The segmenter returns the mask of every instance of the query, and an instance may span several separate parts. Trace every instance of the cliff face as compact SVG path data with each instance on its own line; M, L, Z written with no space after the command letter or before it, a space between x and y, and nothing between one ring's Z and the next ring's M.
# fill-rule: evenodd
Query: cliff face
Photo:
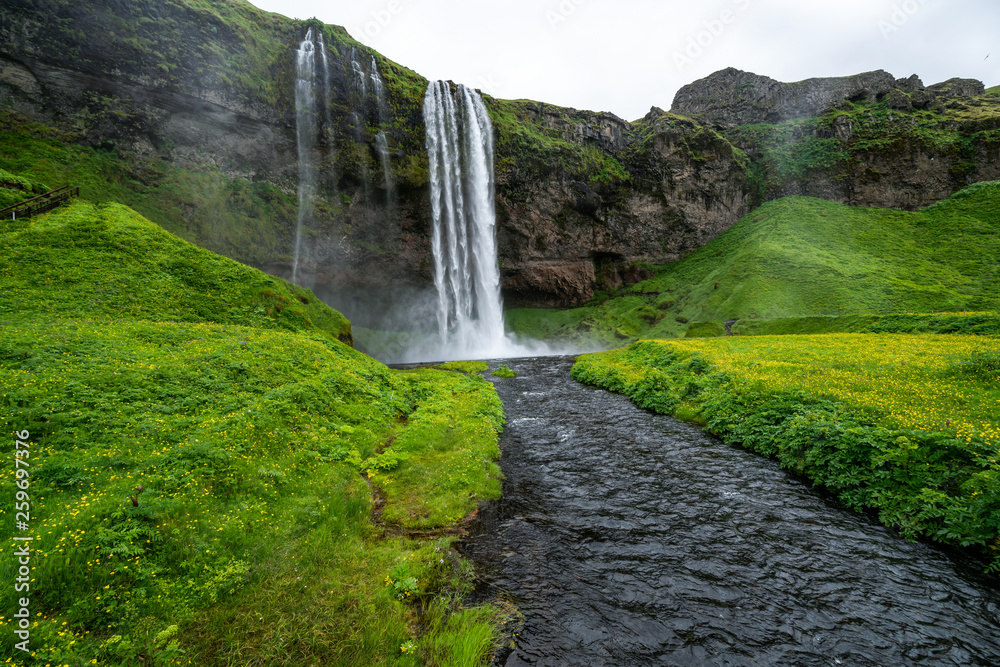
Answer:
M40 122L70 148L117 159L119 185L84 184L84 197L120 199L164 226L205 247L289 278L296 223L298 172L294 103L295 51L309 26L322 35L329 66L317 88L320 130L313 153L318 172L316 210L305 226L300 272L306 283L351 314L353 304L379 302L394 308L432 285L427 162L421 108L427 80L354 42L342 29L265 13L240 0L200 2L12 0L0 8L0 93L8 122L28 127L27 119ZM916 209L972 181L998 178L997 132L1000 98L982 95L982 83L958 80L927 87L915 77L897 80L884 72L787 84L730 68L680 90L671 113L656 109L632 123L613 116L530 102L486 99L495 129L499 259L505 296L509 304L568 305L588 299L594 293L648 276L643 264L669 262L707 243L763 201L789 194L807 194L847 203ZM380 132L387 138L388 166L384 171L375 141ZM382 105L371 92L376 68L385 86Z
M541 149L513 147L501 122L498 155L499 252L507 297L511 302L556 305L586 301L596 289L609 289L644 279L649 273L640 264L670 262L716 237L750 210L751 184L746 157L719 134L687 119L654 109L643 119L630 124L607 114L595 115L530 104L521 117L528 121L537 118L559 138L564 137L601 152L587 170L562 162L557 147L544 154Z

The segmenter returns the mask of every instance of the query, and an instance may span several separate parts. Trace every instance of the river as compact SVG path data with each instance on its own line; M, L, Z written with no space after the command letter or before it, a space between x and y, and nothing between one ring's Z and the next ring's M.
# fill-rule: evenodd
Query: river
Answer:
M506 476L503 499L482 508L480 530L462 545L483 576L485 593L509 595L526 617L514 650L499 662L505 666L614 665L836 666L1000 665L1000 585L981 573L981 564L928 545L908 542L781 470L776 463L715 439L697 427L636 408L627 398L577 383L569 377L572 358L504 360L519 375L512 379L493 378L507 411L501 466Z

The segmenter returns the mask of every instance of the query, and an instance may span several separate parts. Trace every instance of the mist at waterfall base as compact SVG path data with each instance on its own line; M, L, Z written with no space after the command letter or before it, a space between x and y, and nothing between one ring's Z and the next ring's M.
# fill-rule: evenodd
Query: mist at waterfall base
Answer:
M592 346L552 343L506 333L495 345L488 347L471 346L463 347L442 343L438 328L438 295L433 287L400 286L380 289L365 288L343 289L329 289L319 285L312 289L319 299L342 313L350 320L356 348L385 363L398 364L447 361L463 359L485 359L547 356L577 354L605 348L596 343Z

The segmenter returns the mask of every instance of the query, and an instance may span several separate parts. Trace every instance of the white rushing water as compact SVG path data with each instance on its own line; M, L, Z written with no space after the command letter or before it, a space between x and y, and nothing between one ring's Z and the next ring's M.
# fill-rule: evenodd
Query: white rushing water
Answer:
M387 205L391 206L392 198L392 188L391 171L387 138L385 132L385 128L389 120L388 107L384 84L378 69L376 59L371 56L370 75L378 113L378 119L380 130L376 135L375 140L376 148L381 162L385 184Z
M330 109L331 83L328 56L324 37L321 31L318 34L318 47L322 62L324 87L323 90L323 98L321 104L326 127L328 132L332 125Z
M434 257L434 281L437 294L437 345L416 353L424 358L457 359L511 356L528 351L505 335L495 234L493 128L483 101L475 90L459 84L453 93L447 82L437 81L429 84L424 101L425 138L429 161L432 217L432 249Z
M367 89L366 76L362 66L358 60L359 55L356 47L352 47L351 56L351 65L355 79L355 83L362 98L364 98L367 94Z
M297 282L302 251L302 228L311 219L315 193L316 173L314 161L314 152L318 128L316 114L316 76L315 57L316 49L314 29L309 28L297 51L296 62L295 100L296 110L296 134L298 158L298 214L295 237L292 273L292 282Z

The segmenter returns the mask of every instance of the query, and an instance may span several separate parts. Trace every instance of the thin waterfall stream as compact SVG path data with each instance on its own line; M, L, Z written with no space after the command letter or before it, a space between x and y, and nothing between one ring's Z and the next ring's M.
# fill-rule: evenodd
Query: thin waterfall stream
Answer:
M854 513L780 469L776 463L722 442L685 423L638 409L625 397L578 384L569 377L572 358L504 359L518 377L494 380L507 412L500 464L506 476L503 499L480 508L480 532L464 541L463 550L486 576L486 595L508 595L526 616L514 650L500 662L508 667L573 665L600 666L664 665L791 666L991 666L1000 665L1000 585L982 572L982 564L925 544L907 542L866 516Z
M316 47L314 30L310 26L296 53L296 71L295 94L296 118L296 135L298 159L298 212L293 253L292 282L297 282L302 248L302 229L311 219L315 196L316 172L313 155L318 131L316 113L316 67L315 59Z
M385 186L387 206L391 206L392 198L392 181L389 150L385 130L389 123L389 109L384 84L378 69L376 58L371 56L370 75L377 108L379 128L375 138L376 147L382 167Z

